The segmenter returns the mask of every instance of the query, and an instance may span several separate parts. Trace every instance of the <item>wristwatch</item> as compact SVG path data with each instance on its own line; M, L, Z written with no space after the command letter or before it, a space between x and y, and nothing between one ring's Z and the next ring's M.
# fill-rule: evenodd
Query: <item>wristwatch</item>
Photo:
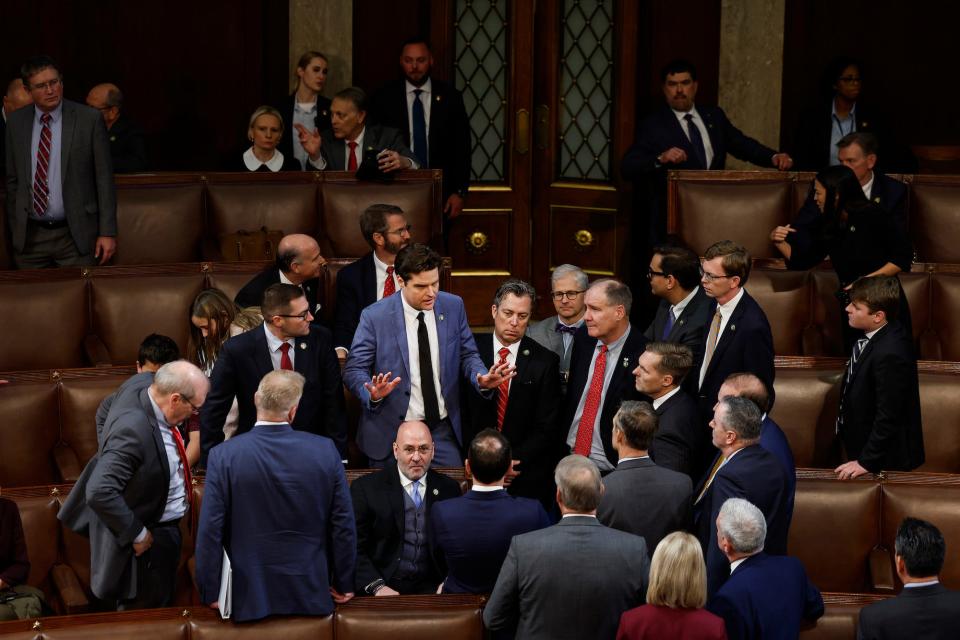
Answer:
M383 578L378 578L364 587L365 592L370 595L375 595L379 589L385 586L385 582Z

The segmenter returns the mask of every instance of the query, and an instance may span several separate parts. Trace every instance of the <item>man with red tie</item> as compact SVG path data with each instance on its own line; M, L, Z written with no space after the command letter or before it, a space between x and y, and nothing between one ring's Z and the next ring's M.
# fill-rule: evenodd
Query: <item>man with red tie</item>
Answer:
M400 207L390 204L375 204L370 206L361 214L359 222L361 233L371 248L371 252L343 268L336 275L336 309L334 323L334 343L340 363L344 363L363 309L379 300L396 292L398 284L394 272L394 263L398 252L410 242L411 228Z

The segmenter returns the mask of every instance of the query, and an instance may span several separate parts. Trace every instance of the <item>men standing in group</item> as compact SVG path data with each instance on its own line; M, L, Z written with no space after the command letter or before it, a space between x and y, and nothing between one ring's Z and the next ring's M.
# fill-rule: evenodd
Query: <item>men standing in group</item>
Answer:
M512 279L501 284L494 297L491 311L494 324L494 333L479 333L474 335L480 357L486 367L507 364L516 368L516 377L501 385L489 399L471 390L467 395L465 412L470 434L477 433L488 427L494 427L509 440L514 457L507 479L510 494L540 499L549 509L553 502L552 469L554 465L557 438L556 431L560 386L557 355L524 335L537 297L533 288L528 282Z
M397 256L394 268L402 294L386 297L363 311L343 373L345 385L359 400L362 409L357 439L358 445L373 467L382 467L388 460L397 425L405 421L423 421L429 426L436 449L434 458L438 466L460 466L462 434L460 408L460 387L462 379L486 396L515 375L515 368L508 364L497 364L487 370L480 358L468 324L462 299L439 290L441 257L427 245L416 243L403 248Z
M572 346L577 329L583 325L583 317L586 310L584 295L589 284L587 274L572 264L564 264L555 268L551 276L551 295L557 315L538 322L529 329L529 337L551 350L559 356L562 388L565 394L569 375Z
M131 173L142 172L147 169L147 158L143 131L122 111L123 95L115 84L105 83L94 86L89 92L86 98L86 104L101 113L108 131L114 173Z
M343 268L336 275L336 310L334 322L334 342L341 364L345 361L363 309L384 297L392 295L399 288L394 268L397 253L410 242L410 227L400 207L388 204L373 204L363 211L359 221L361 233L371 248L371 252Z
M646 543L641 537L606 527L597 520L596 513L603 491L599 472L595 464L580 455L570 455L561 460L556 469L557 501L562 517L559 523L551 527L514 537L483 615L484 623L493 631L516 629L516 637L531 640L557 640L590 638L613 640L622 613L644 602L650 566Z
M264 321L260 327L234 337L224 343L213 370L209 401L200 415L200 436L204 459L212 448L224 440L223 426L235 397L239 408L237 434L246 433L255 425L256 413L253 398L262 378L272 370L295 370L307 380L300 404L292 423L293 428L329 437L333 440L345 462L347 455L347 430L340 369L332 344L331 334L326 328L311 324L313 317L304 292L298 287L290 284L274 284L266 289L261 309Z
M694 251L682 246L665 245L654 248L647 275L652 293L661 298L654 319L645 332L647 340L679 343L685 345L693 351L701 347L704 330L709 321L709 311L710 301L700 286L700 260Z
M434 563L429 550L429 530L431 509L436 502L460 496L460 487L456 481L430 468L435 450L429 427L424 422L410 421L399 425L392 447L394 459L381 470L358 478L350 486L357 527L357 552L356 593L379 596L435 593L443 578L443 570Z
M403 43L400 55L400 64L404 77L382 87L371 99L371 118L376 122L400 131L406 144L416 155L420 168L443 169L443 212L446 220L456 218L462 212L469 185L471 165L471 146L470 127L462 94L450 84L432 77L433 58L428 43L423 38L413 38Z
M612 471L618 461L612 438L613 417L623 400L642 398L635 388L635 379L630 374L634 364L645 348L646 340L641 332L632 327L629 320L632 297L629 287L617 280L603 279L590 284L585 296L585 327L578 330L572 349L570 376L565 410L562 414L560 425L566 432L568 451L584 456L595 462L602 473Z
M104 430L105 438L97 454L87 465L57 516L70 529L91 539L91 591L100 599L117 602L121 609L165 607L171 604L181 552L180 519L188 515L192 492L184 444L176 427L203 406L208 393L209 382L203 372L193 364L180 360L163 366L156 372L152 385L135 394L125 394L115 400L110 410Z
M655 464L648 453L658 426L658 417L649 403L638 401L624 401L613 420L613 443L619 457L616 469L603 479L604 491L598 508L597 517L604 525L643 537L651 554L662 539L672 531L687 531L692 521L692 482L688 476Z
M34 102L33 106L20 109L10 114L7 123L6 172L6 215L12 238L14 263L20 269L58 266L87 266L106 263L116 251L116 199L108 138L103 120L96 110L64 99L61 70L50 57L38 56L28 60L21 66L21 77Z
M202 602L216 606L220 590L223 552L228 554L233 577L232 619L240 623L273 615L329 615L336 604L346 602L353 597L356 559L356 531L348 484L338 451L328 439L297 431L291 427L304 388L305 378L294 371L272 371L261 379L254 397L258 419L252 431L232 439L211 451L206 472L205 490L196 541L196 580Z
M265 290L273 284L281 283L299 286L306 297L312 314L317 314L320 309L318 298L320 284L318 278L327 265L321 253L318 243L313 237L303 234L291 234L283 237L277 245L276 265L268 268L254 277L242 287L235 297L236 304L242 308L261 305Z
M10 114L19 109L32 103L33 101L31 94L26 88L22 79L18 77L9 82L6 88L2 101L2 108L0 112L2 119L0 119L0 175L5 176L6 156L5 148L6 146L6 126L7 120Z

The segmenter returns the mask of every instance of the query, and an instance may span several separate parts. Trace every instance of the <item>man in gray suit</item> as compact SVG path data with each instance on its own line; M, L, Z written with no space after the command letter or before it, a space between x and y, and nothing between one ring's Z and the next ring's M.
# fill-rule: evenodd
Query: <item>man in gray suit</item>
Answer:
M589 284L587 274L572 264L564 264L555 268L551 277L551 294L557 315L538 322L528 330L527 335L543 346L555 352L560 358L561 383L564 394L569 375L571 352L574 334L582 324L586 308L585 303L585 293Z
M181 550L180 519L188 515L191 493L185 450L176 425L187 419L203 405L209 389L209 382L203 372L193 364L180 360L163 366L156 373L152 385L136 394L122 394L113 401L104 429L104 440L97 454L87 465L57 516L70 529L91 539L91 589L98 598L117 602L120 610L169 606L172 600Z
M59 67L50 57L39 56L28 60L21 66L21 76L35 103L9 114L6 135L6 211L12 242L14 260L18 268L41 268L53 266L86 266L106 263L116 251L116 203L109 143L103 119L97 110L63 99L63 84Z
M563 518L556 526L514 537L483 616L486 626L493 631L516 629L516 638L554 640L591 638L614 639L622 612L644 603L648 583L649 561L644 538L605 527L597 520L596 511L603 491L599 472L595 464L583 456L569 455L556 467L557 501Z
M692 481L688 475L655 465L647 453L658 426L658 416L648 402L624 401L613 419L613 445L620 457L616 469L604 478L604 491L596 516L604 525L643 537L651 556L657 544L670 532L688 529L692 521Z

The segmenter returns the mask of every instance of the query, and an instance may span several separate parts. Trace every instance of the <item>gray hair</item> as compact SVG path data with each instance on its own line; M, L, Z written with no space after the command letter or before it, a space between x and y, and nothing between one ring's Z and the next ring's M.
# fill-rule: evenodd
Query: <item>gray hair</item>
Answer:
M738 397L730 396L718 401L718 407L726 408L726 414L722 424L726 428L735 432L740 440L750 441L759 439L761 431L762 415L758 406L751 400L745 397Z
M254 397L255 406L260 411L272 414L283 414L298 405L303 392L305 381L304 376L294 371L280 369L270 372L263 377L259 384Z
M730 498L725 501L720 510L717 522L719 534L728 541L736 552L753 555L763 550L767 529L766 520L761 510L745 499L739 498Z
M155 373L153 387L159 395L166 396L176 393L185 399L190 400L196 395L198 382L202 385L209 385L209 380L197 366L185 360L180 359L163 365Z
M555 470L555 481L560 494L560 498L565 506L572 511L584 513L596 510L601 496L601 478L597 465L584 456L572 454L562 459L558 464Z
M531 304L535 304L536 300L536 293L534 287L529 283L523 280L517 279L508 279L499 286L493 299L493 305L499 307L506 295L511 294L519 298L526 297L530 298Z
M596 287L602 288L608 304L615 306L623 306L626 316L629 316L632 305L632 294L628 286L618 280L610 278L604 278L593 282L589 288L592 289Z
M551 278L551 285L553 285L560 279L571 274L576 279L577 287L583 290L587 288L589 281L587 274L583 270L576 266L571 264L562 264L554 269Z

